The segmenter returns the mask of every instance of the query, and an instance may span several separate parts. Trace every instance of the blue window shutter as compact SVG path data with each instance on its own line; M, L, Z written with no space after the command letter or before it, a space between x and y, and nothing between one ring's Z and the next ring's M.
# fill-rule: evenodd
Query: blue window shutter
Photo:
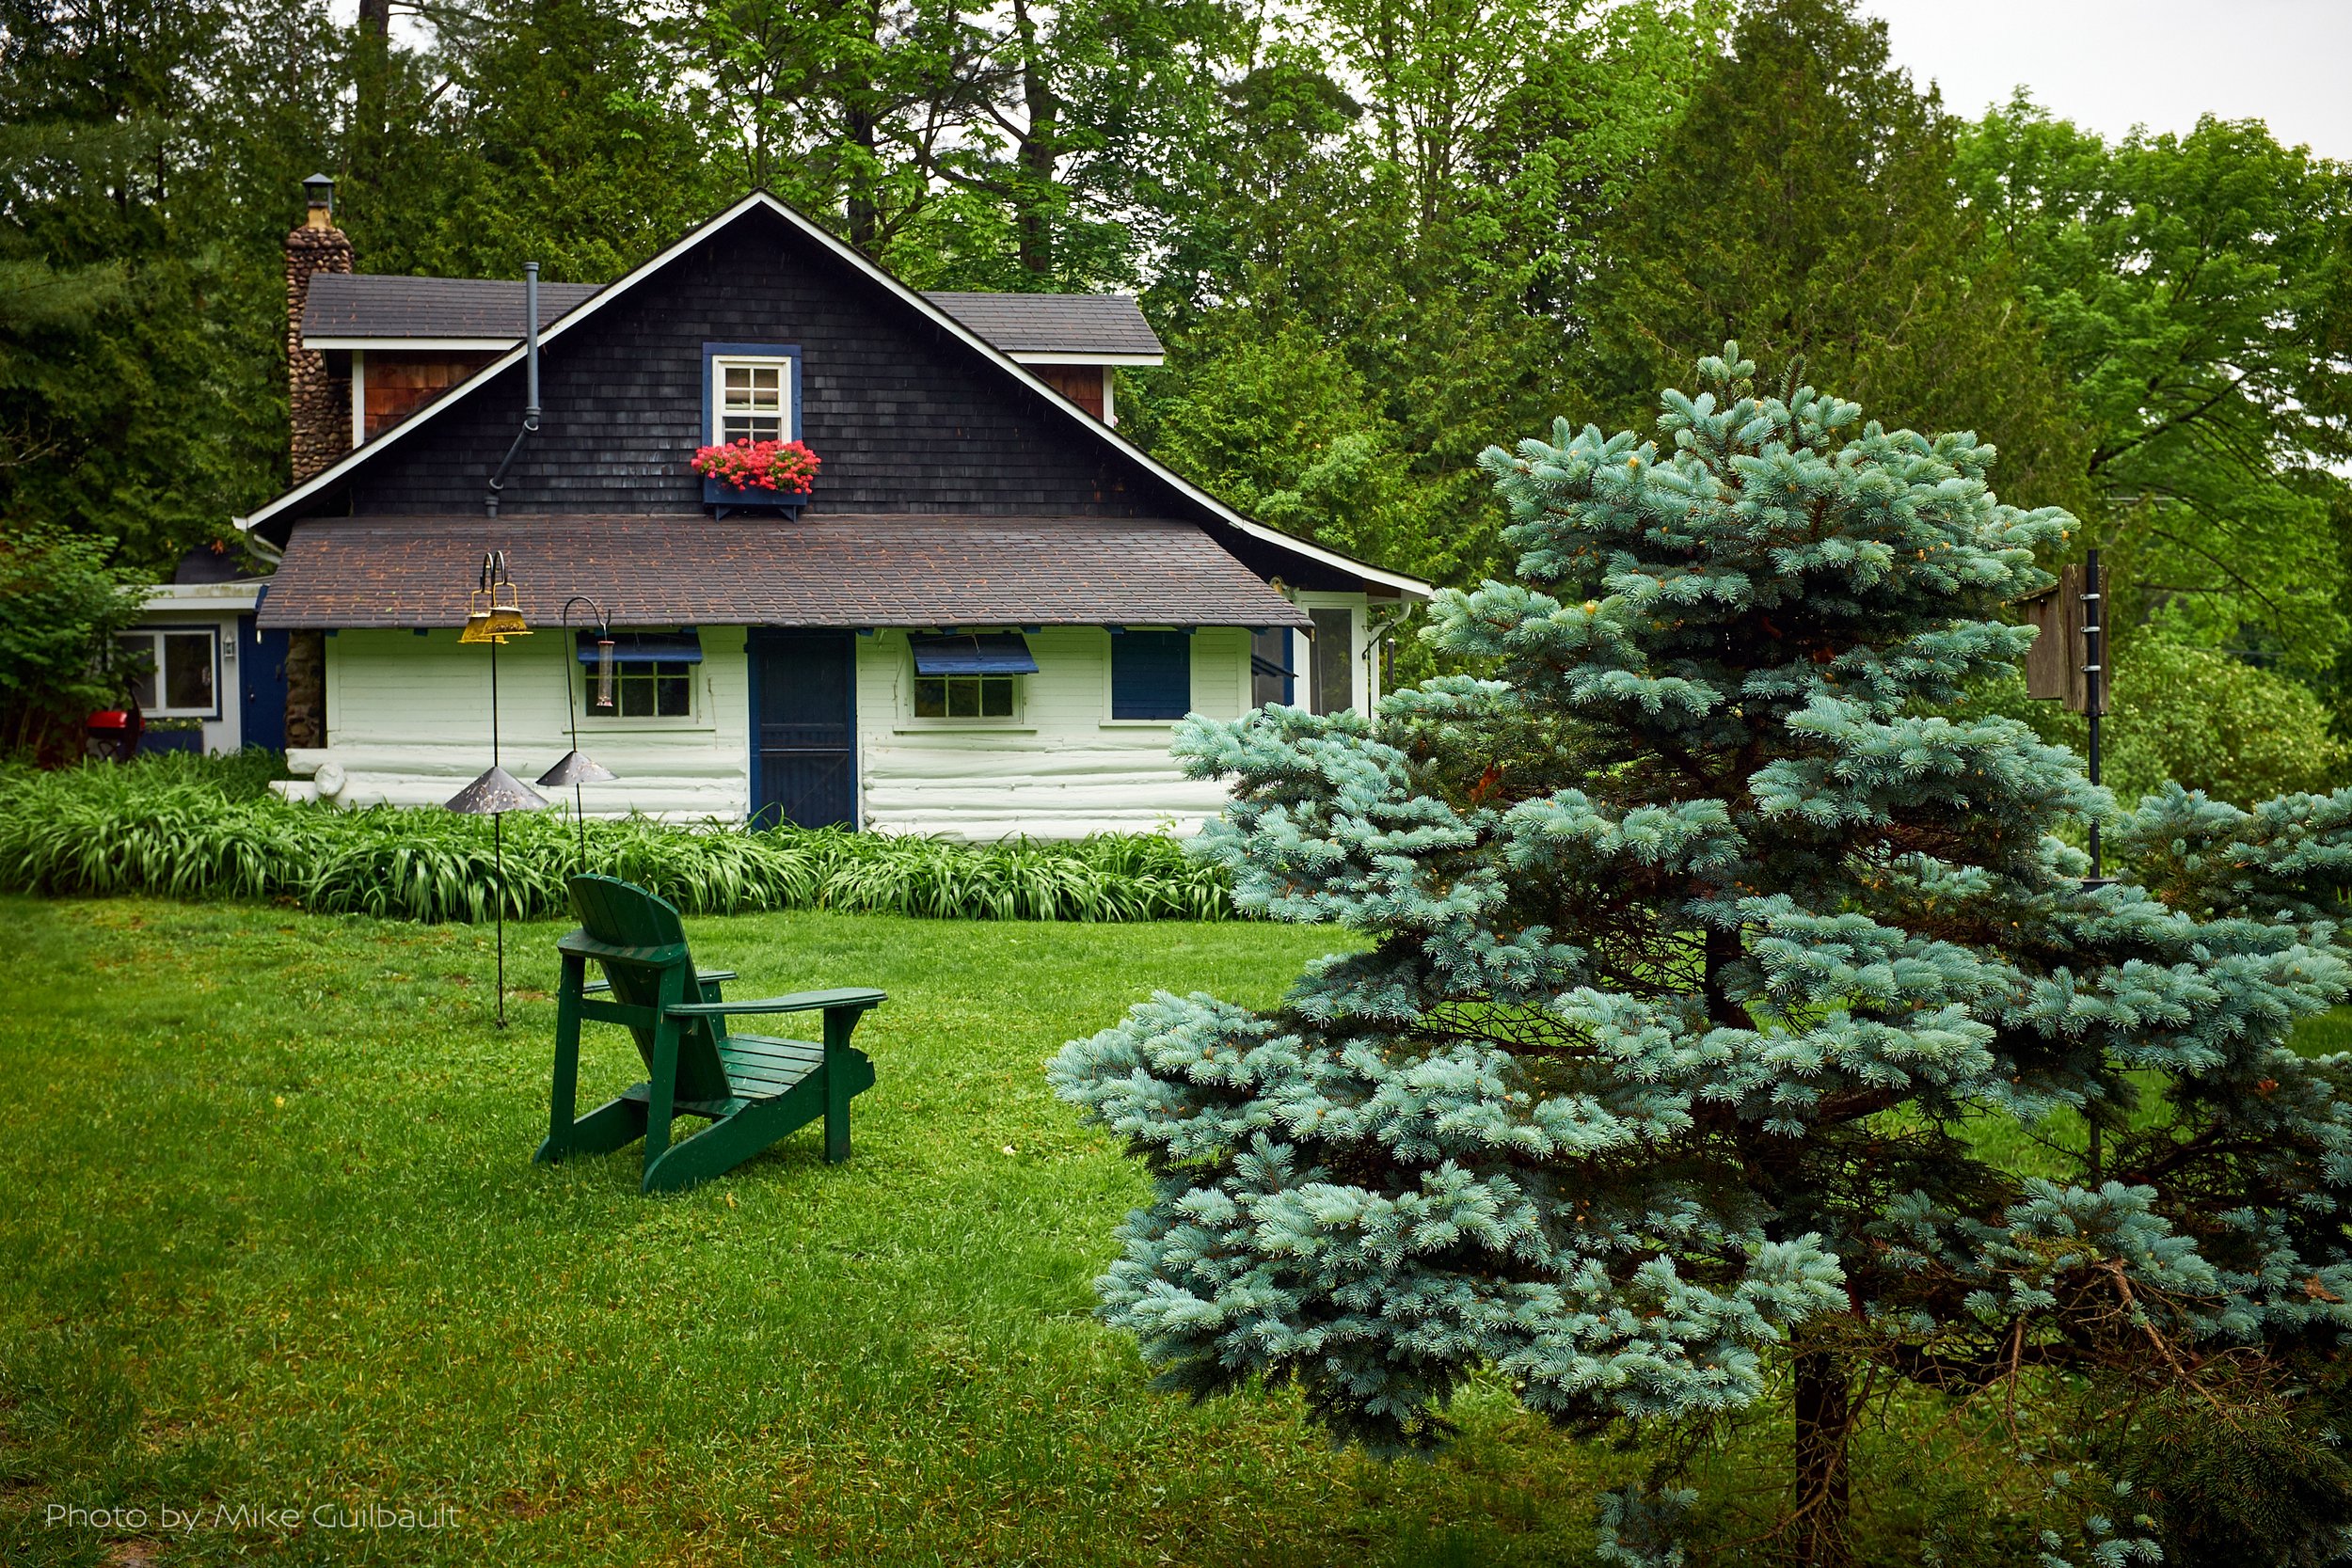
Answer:
M1183 631L1129 631L1112 638L1112 719L1117 720L1171 720L1183 718L1190 707L1190 637Z

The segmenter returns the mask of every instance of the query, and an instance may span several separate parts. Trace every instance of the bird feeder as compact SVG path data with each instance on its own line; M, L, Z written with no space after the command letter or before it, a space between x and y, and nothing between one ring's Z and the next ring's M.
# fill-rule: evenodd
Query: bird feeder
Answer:
M575 816L578 826L581 872L587 870L584 811L581 784L614 781L617 776L580 752L578 746L577 711L572 695L571 657L565 659L566 705L572 749L536 781L543 787L572 787L575 794ZM560 620L568 628L570 612L576 604L589 607L596 616L596 707L610 711L612 707L612 673L614 643L609 626L609 617L598 599L577 594L564 603Z
M500 715L497 650L508 637L530 634L502 550L485 551L477 587L470 592L468 620L459 641L489 645L492 766L445 803L445 809L460 814L491 816L493 823L497 964L497 1025L505 1028L503 942L503 914L507 885L503 872L502 816L508 812L544 809L548 801L503 769L500 755Z
M485 551L477 588L470 592L468 619L458 640L465 643L501 643L509 637L530 635L530 629L520 605L518 586L512 579L503 550Z

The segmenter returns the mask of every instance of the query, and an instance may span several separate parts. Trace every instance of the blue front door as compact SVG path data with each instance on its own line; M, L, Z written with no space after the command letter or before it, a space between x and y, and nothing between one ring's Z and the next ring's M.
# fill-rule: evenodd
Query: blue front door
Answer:
M753 825L855 826L854 710L855 634L844 631L787 631L754 629L749 641L754 742Z

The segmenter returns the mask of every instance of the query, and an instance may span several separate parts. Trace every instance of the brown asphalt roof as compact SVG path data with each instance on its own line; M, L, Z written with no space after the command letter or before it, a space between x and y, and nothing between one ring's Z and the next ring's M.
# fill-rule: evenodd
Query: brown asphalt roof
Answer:
M547 625L574 593L598 597L617 626L742 625L817 627L1090 625L1305 626L1309 618L1188 521L1059 516L980 518L914 515L811 515L799 520L632 515L340 517L297 523L258 612L262 627L426 627L461 626L485 550L504 549L528 619Z
M523 333L525 285L518 280L320 273L310 277L302 326L304 337L519 340ZM543 328L601 290L601 285L542 282L539 290L540 324Z
M302 326L305 339L479 339L511 342L522 337L524 285L517 280L323 273L312 275ZM1127 295L931 293L928 298L1002 353L1158 355L1164 351L1134 298ZM600 285L543 282L540 286L540 316L543 328L598 292Z
M992 293L930 292L925 297L1000 351L1008 354L1092 352L1121 355L1160 355L1164 350L1133 296L1119 294Z

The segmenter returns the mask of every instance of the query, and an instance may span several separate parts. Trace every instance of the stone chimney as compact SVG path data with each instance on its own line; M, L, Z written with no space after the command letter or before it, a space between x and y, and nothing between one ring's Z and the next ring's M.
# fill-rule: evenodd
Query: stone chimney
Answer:
M331 465L352 446L349 379L331 375L325 354L302 347L302 323L311 277L318 272L352 273L355 254L348 237L332 223L333 180L322 174L304 181L308 208L304 225L291 231L285 239L292 478L298 485Z

